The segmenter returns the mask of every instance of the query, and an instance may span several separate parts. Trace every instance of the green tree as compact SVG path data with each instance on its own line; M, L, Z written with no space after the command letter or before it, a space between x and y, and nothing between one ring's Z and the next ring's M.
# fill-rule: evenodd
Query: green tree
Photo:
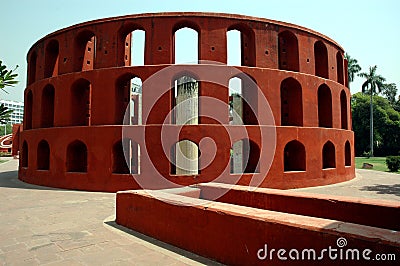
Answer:
M7 124L9 122L11 113L14 111L12 110L11 110L4 106L4 104L1 104L0 107L0 124Z
M3 136L7 134L11 134L12 132L12 125L10 124L6 124L8 125L1 125L0 128L0 136Z
M14 79L19 75L13 72L18 68L18 66L13 70L7 70L7 68L4 64L3 66L1 59L0 62L0 89L7 93L7 92L5 89L5 87L9 86L13 86L18 83L18 81Z
M397 88L395 83L392 83L388 84L384 84L382 92L384 96L385 94L386 99L388 99L392 106L394 106L396 102Z
M396 111L386 98L379 96L373 96L375 126L374 127L374 146L376 155L382 156L393 155L398 155L400 150L400 112ZM357 156L361 156L365 152L370 151L370 145L368 133L370 130L370 124L368 119L370 107L370 96L360 92L353 95L351 100L353 128L355 135L355 150Z
M357 73L361 71L361 67L359 65L357 60L353 58L347 53L345 53L345 59L347 60L348 64L348 78L349 84L354 81L354 78ZM349 86L350 88L350 85Z
M14 73L18 66L13 70L7 70L7 67L3 64L1 60L0 61L0 89L5 92L7 93L8 92L4 89L7 87L11 87L18 83L18 82L19 81L15 80L18 75L19 74ZM0 123L5 124L9 121L12 110L10 110L2 104L0 106Z
M376 65L372 67L369 67L369 72L365 72L358 74L361 77L366 79L362 86L362 92L370 95L370 156L374 157L374 123L373 118L374 120L373 109L373 97L374 93L375 95L381 92L383 88L385 80L386 79L376 73L377 67Z
M396 111L400 112L400 96L399 94L398 100L394 103L393 107Z

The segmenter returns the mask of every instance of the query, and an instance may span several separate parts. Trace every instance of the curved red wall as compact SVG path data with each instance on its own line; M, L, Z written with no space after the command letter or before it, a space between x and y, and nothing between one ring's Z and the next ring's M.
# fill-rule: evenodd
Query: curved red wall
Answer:
M354 158L354 135L351 130L350 92L347 86L347 68L343 49L332 40L314 31L290 24L265 19L234 15L206 13L161 13L136 15L105 19L84 23L54 32L35 43L28 53L28 83L25 93L25 108L24 129L21 133L19 178L25 182L54 187L98 191L114 191L141 188L132 175L112 173L114 166L120 158L113 151L114 144L122 139L122 126L116 117L125 110L125 106L118 107L118 81L126 77L140 77L143 82L143 113L146 118L143 125L130 126L130 137L141 146L140 173L135 177L150 179L159 173L166 179L181 185L212 181L219 176L225 181L234 176L242 186L251 184L252 178L259 178L261 187L290 188L323 185L345 181L355 177ZM229 125L228 115L218 113L221 123L205 118L197 125L184 126L179 133L179 139L188 139L198 144L205 135L215 141L217 149L214 161L194 177L170 175L170 164L162 149L160 137L161 128L178 133L180 126L171 124L163 125L163 121L171 109L170 94L163 95L155 106L151 100L162 95L162 90L156 86L146 87L146 80L174 63L173 35L175 31L188 26L198 32L199 59L223 63L207 66L212 69L223 69L227 60L227 30L236 29L242 32L242 65L236 68L251 77L258 85L261 97L265 97L270 106L276 127L276 144L272 162L268 163L272 145L259 137L264 132L269 132L271 124L245 125L249 140L260 150L259 173L248 173L241 175L230 175L229 169L230 151L233 142L242 138L236 127ZM130 59L130 43L125 40L126 36L137 28L146 31L144 66L128 66ZM227 74L218 77L220 84L200 83L200 94L220 100L228 104L227 86L231 77ZM67 148L72 143L71 150L86 148L87 159L79 159L84 165L79 171L69 171ZM299 87L297 96L285 97L281 93L286 85ZM208 64L185 66L191 74ZM211 106L201 106L200 115L213 113ZM88 105L81 110L77 109L75 101L82 101ZM293 154L290 160L285 164L284 153ZM301 111L291 111L282 105L288 104ZM297 104L293 97L301 97ZM293 171L300 164L301 171Z

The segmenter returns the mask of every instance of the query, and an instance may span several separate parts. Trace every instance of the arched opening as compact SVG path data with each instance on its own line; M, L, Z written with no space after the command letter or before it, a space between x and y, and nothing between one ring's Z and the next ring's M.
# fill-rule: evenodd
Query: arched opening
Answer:
M258 125L257 113L258 109L258 88L256 83L254 79L247 75L241 75L233 77L229 80L229 97L230 119L229 117L230 124Z
M41 140L38 145L37 152L37 169L40 170L49 170L50 166L50 148L48 142L45 140Z
M135 77L131 79L131 86L130 95L131 93L130 102L130 124L133 125L141 125L142 123L142 81L139 77Z
M337 67L337 82L344 85L343 64L344 64L343 59L341 52L338 51L336 55Z
M129 167L125 158L123 145L121 140L117 142L116 142L113 147L113 173L122 174L130 174Z
M348 121L347 116L348 118L347 103L347 98L346 93L343 89L340 94L340 98L341 114L341 128L344 129L348 129Z
M328 65L328 56L327 49L325 45L322 41L317 41L314 45L314 49L315 69L315 75L324 78L328 79L329 78Z
M28 151L28 145L26 141L24 141L22 145L21 158L21 166L26 168L27 166L28 168L28 160L29 156Z
M55 90L53 86L49 84L47 85L46 85L42 92L41 113L41 127L43 128L52 127L54 124L54 104Z
M227 65L246 66L255 66L255 50L255 35L253 30L246 25L242 24L238 24L228 28L227 33Z
M134 174L140 174L140 160L141 154L140 149L140 145L136 142L128 138L124 138L121 143L122 143L123 154L124 158L123 159L129 170L129 173Z
M200 123L199 118L199 100L200 88L199 83L194 77L187 75L183 75L173 80L172 89L172 116L172 124L190 124L195 125Z
M345 146L345 166L351 166L351 149L350 142L348 141L346 141Z
M278 47L279 65L279 69L293 71L299 71L299 59L298 42L296 36L292 32L288 31L284 31L278 34Z
M90 126L91 106L91 85L89 81L85 79L79 79L72 85L71 90L71 100L70 104L71 112L71 124L75 126Z
M130 74L128 74L119 78L116 83L115 96L115 124L134 125L140 125L142 122L142 81L140 78ZM127 113L129 107L129 116Z
M259 173L259 168L260 150L259 146L254 142L252 140L246 141L248 140L244 140L243 143L243 154L245 154L244 159L248 158L248 160L244 162L245 166L244 173Z
M184 27L177 27L173 33L174 47L174 64L198 64L199 58L199 42L198 31L190 27Z
M115 124L121 125L123 124L128 125L130 121L124 121L124 117L130 102L131 94L131 75L121 76L116 82L115 95Z
M31 129L32 127L32 121L33 115L32 117L33 101L33 94L31 90L29 90L26 96L25 104L24 121L23 120L25 130Z
M200 154L198 145L196 143L189 140L182 140L171 146L170 152L170 159L171 163L170 172L173 175L196 175L200 173L199 169L200 169L199 165L200 161L199 158Z
M255 80L251 77L247 75L242 77L241 76L242 82L242 93L244 101L243 102L243 121L245 125L258 125L258 120L257 116L258 108L258 86Z
M241 79L237 77L234 77L229 80L229 124L234 125L242 125L244 124L243 119L243 102L242 83L242 79Z
M334 145L331 141L328 141L324 144L322 152L323 162L323 169L330 168L335 168L336 166L336 160L335 156L336 156L335 150L335 146Z
M293 141L288 142L285 147L284 150L284 171L305 171L306 169L306 153L304 145L300 142L296 140L291 140Z
M37 53L36 52L32 52L29 62L29 66L28 64L29 70L28 81L28 85L33 84L31 83L35 82L36 78Z
M145 31L141 29L136 29L126 35L125 38L125 54L124 56L125 66L143 66L144 64L145 46Z
M58 71L59 53L59 44L57 40L52 40L47 44L46 49L45 58L45 62L44 77L46 78L58 75Z
M86 145L82 142L78 140L75 140L75 141L69 144L67 148L66 164L67 172L87 172L87 162L88 154Z
M281 126L303 126L303 118L302 95L302 89L301 85L298 81L293 78L287 78L281 82L281 86L280 90L281 96Z
M75 40L74 55L74 71L83 71L90 70L94 69L94 65L96 54L96 38L94 33L90 31L86 30L77 35Z
M241 58L242 60L241 53L241 32L238 30L229 30L231 31L227 31L227 65L234 66L240 66L242 65Z
M322 84L318 89L318 111L319 127L323 127L332 128L332 97L330 88L325 84Z
M259 173L259 167L260 149L258 145L253 141L246 138L235 142L232 146L231 149L230 172L235 174L242 173Z
M145 47L145 41L146 33L141 25L129 23L124 23L119 30L118 36L118 66L140 66L144 65Z

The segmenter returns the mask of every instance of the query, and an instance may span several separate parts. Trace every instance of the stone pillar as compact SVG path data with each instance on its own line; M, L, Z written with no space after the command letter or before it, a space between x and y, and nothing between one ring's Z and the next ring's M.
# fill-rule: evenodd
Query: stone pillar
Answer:
M199 121L198 114L198 103L199 89L198 82L190 77L185 76L178 79L176 83L176 95L175 118L175 124L197 125ZM175 157L176 169L176 175L193 175L198 174L198 146L194 143L188 140L181 140L176 147Z
M175 120L175 124L187 124L198 125L198 114L199 109L198 98L199 94L198 87L198 83L196 80L186 76L185 76L178 79L176 83L177 88L176 89L176 93Z
M238 141L233 144L232 149L232 156L231 158L233 161L231 172L234 173L243 173L243 141ZM236 125L243 125L243 100L241 96L241 95L235 93L231 95L232 103L232 119L231 124Z
M233 163L231 171L233 173L243 173L243 141L241 140L236 142L235 142L232 147L232 157Z

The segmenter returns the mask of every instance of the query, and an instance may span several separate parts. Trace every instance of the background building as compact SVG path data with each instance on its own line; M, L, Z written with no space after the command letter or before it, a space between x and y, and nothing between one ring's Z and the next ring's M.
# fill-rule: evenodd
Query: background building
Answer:
M9 109L13 110L12 114L10 115L10 119L9 124L18 124L22 123L23 120L24 104L23 102L12 101L4 100L0 100L0 103L5 104L3 105Z

